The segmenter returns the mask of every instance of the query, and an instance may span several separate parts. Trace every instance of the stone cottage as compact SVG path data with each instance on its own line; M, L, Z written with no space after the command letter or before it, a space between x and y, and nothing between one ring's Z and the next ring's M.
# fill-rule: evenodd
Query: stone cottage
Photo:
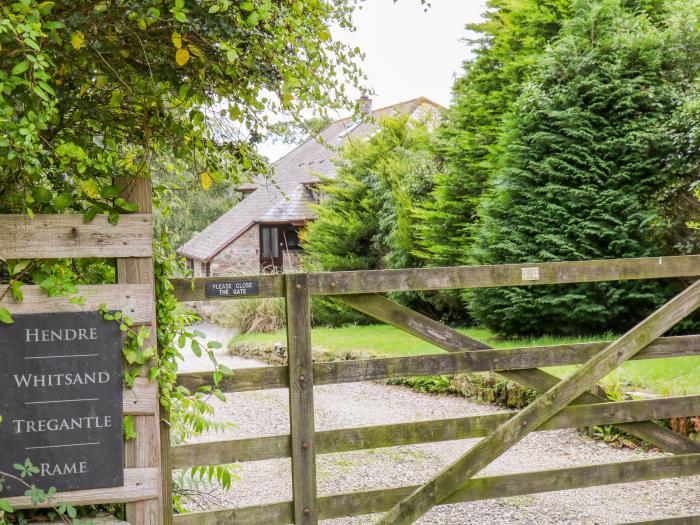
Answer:
M376 132L381 117L407 115L414 119L436 123L443 107L423 97L373 111L371 99L363 97L359 104L361 119L345 118L331 123L319 133L319 137L311 138L281 158L273 164L273 182L262 177L237 188L244 196L240 202L181 247L177 252L187 259L196 276L214 276L257 273L261 271L293 271L300 266L299 232L308 221L314 220L315 216L309 205L319 202L316 187L321 181L320 177L334 178L336 167L334 161L338 153L338 148L348 141L365 139Z

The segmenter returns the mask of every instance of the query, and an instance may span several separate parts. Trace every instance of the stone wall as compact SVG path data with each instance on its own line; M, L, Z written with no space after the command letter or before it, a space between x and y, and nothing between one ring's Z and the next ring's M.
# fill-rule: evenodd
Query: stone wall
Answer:
M210 267L210 276L255 274L259 272L260 260L260 250L259 227L255 224L211 260Z

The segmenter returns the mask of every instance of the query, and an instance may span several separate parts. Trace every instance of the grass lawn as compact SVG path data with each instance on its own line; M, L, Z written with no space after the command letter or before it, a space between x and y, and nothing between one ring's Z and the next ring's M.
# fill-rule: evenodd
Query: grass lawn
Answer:
M625 391L639 389L667 396L672 395L700 394L700 356L628 362L607 377L603 382L606 387L614 387ZM338 328L313 328L312 333L312 345L331 351L356 351L380 357L405 356L438 353L443 350L390 326L384 325L373 325L369 326L353 326ZM505 340L497 338L486 329L465 329L459 331L497 348L505 348L573 343L614 338L611 334L597 338L560 338L548 337L513 340ZM237 336L233 343L246 342L262 344L282 341L286 339L284 331L265 334L250 334ZM571 372L575 367L552 367L549 371L561 377Z

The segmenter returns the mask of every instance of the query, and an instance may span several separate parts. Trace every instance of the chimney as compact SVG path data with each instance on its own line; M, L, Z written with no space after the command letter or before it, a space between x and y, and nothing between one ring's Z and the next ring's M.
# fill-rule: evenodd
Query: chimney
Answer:
M359 98L358 103L359 112L361 116L372 116L372 99L367 96L368 95L364 95Z

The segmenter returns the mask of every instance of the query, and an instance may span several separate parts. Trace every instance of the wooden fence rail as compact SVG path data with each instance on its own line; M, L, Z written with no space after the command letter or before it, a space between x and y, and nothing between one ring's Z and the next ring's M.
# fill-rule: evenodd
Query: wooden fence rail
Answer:
M309 293L315 296L426 290L580 283L591 282L700 276L700 255L679 256L539 263L406 269L316 273L309 273ZM255 296L263 298L284 297L284 275L268 275L207 277L187 279L183 278L171 279L179 301L197 301L212 299L205 294L206 282L243 282L254 280L259 283L259 293ZM248 296L232 296L225 299L244 299Z
M346 428L317 432L315 436L317 454L327 454L359 450L484 437L515 415L515 411L495 414L352 428ZM700 396L684 396L667 398L569 406L540 427L538 431L585 427L694 416L700 413ZM216 441L174 446L172 450L173 469L183 469L204 465L248 462L291 457L290 435L276 435L254 438Z
M391 358L384 358L314 363L313 368L313 385L321 385L383 379L396 377L513 370L581 364L607 345L609 341L588 343L469 351ZM221 390L228 393L288 387L287 367L283 365L235 369L232 375L223 379L220 385ZM642 360L696 355L700 355L700 335L660 338L634 356L632 360ZM213 377L210 371L178 374L178 384L193 391L201 387L213 385Z
M675 456L563 468L473 478L468 481L454 494L441 504L449 504L538 493L644 481L692 476L700 473L700 453ZM332 519L365 514L384 512L415 490L418 486L408 486L323 496L319 497L319 519ZM283 525L293 523L292 502L287 501L264 505L175 515L174 524L179 525L226 525L230 524Z
M700 276L700 256L672 257L466 267L252 276L238 276L172 280L179 301L207 300L207 283L259 281L257 297L286 297L290 365L237 369L220 383L221 390L228 393L289 387L291 432L287 434L172 446L172 469L185 469L205 465L292 458L293 501L178 515L173 520L178 525L209 525L231 523L270 525L293 523L316 524L318 520L389 511L382 523L408 523L431 506L458 502L636 481L700 475L700 444L655 424L653 420L700 415L700 395L647 400L611 402L595 386L595 380L626 359L653 359L700 355L700 335L659 337L663 332L694 309L700 301L700 284L696 283L625 336L615 341L501 349L493 348L378 295L383 292L398 291L578 283L617 280ZM463 456L465 478L452 474L437 498L432 484L417 487L398 487L316 497L315 456L358 450L485 437L476 448L492 445L482 462L491 458L527 432L592 426L614 425L676 454L672 457L658 457L635 461L470 478L479 468L470 464L475 452ZM399 377L492 371L546 395L525 410L487 415L318 431L313 430L313 386ZM448 352L406 357L311 363L309 300L313 295L325 295L428 342ZM214 384L211 372L179 374L178 384L193 391ZM562 381L541 369L546 367L587 364L592 375L585 366L573 375L582 381Z

